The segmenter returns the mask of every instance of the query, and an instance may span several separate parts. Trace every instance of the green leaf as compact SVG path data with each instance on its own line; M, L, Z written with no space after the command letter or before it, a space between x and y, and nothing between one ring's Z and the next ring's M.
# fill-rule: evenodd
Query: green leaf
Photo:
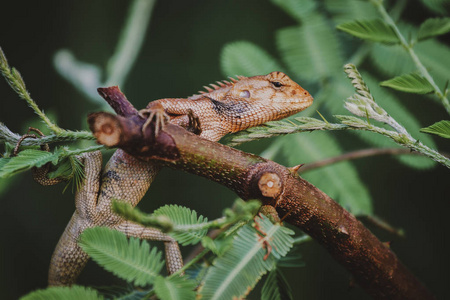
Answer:
M140 242L138 238L131 238L127 240L126 234L104 227L87 228L81 235L79 243L83 250L93 258L96 262L107 270L122 278L139 286L145 286L152 283L159 274L164 264L164 260L161 259L161 253L155 248L150 249L150 245L145 241Z
M379 84L382 86L389 87L393 89L405 92L419 94L425 94L434 92L434 89L427 79L421 76L416 73L409 73L411 74L406 74L393 78L389 80L383 81Z
M419 131L431 134L437 135L444 138L450 138L450 121L446 120L442 120L428 127L423 128Z
M450 18L430 18L421 24L418 33L417 39L419 40L423 40L440 35L447 33L450 31Z
M301 176L322 190L348 210L356 215L371 215L373 210L370 196L364 183L360 178L355 168L350 162L346 161L307 172ZM282 143L282 153L286 158L288 165L297 165L301 163L315 162L342 154L342 150L331 133L327 132L319 132L317 131L310 134L305 133L281 137L279 142Z
M207 233L207 229L192 230L193 225L200 225L208 222L208 220L201 215L197 217L197 212L188 208L176 205L166 205L154 211L153 216L165 216L169 218L174 224L175 230L169 233L169 235L176 239L180 244L185 245L195 244L199 242Z
M324 0L325 8L330 14L335 22L338 24L345 22L351 21L357 19L370 19L375 18L379 15L374 5L368 2L370 1L352 0Z
M234 75L252 76L266 74L275 71L283 71L283 69L278 62L265 51L255 44L245 41L238 41L225 45L221 53L221 69L225 76L236 76Z
M41 167L49 162L56 164L59 158L59 152L55 151L54 153L38 150L31 149L27 149L22 151L15 157L10 158L8 162L2 167L0 173L0 177L5 177L13 175L13 174L27 170L33 167Z
M243 226L236 235L232 248L222 256L215 259L212 266L209 268L199 292L204 299L231 299L244 297L255 285L262 275L274 267L277 259L286 254L292 246L293 240L291 236L294 233L288 228L273 224L265 217L259 218L258 216L255 220L261 232L265 233L264 237L257 233L254 227L250 224ZM264 244L266 242L270 243L271 247L270 255L264 260L267 250Z
M70 287L50 287L46 289L34 291L20 298L22 300L58 300L62 299L67 300L81 300L79 299L88 300L100 300L104 298L100 295L99 295L97 291L87 287L79 286L74 285Z
M448 0L421 0L422 3L434 12L439 14L444 15L450 13L450 1Z
M315 10L317 6L316 2L312 0L271 0L271 2L279 7L286 13L291 16L298 21L302 21L305 18Z
M406 129L414 138L418 139L430 147L436 148L436 145L431 137L419 132L421 127L422 127L416 117L394 96L387 90L380 87L376 79L367 73L362 73L363 77L376 101L390 115ZM425 157L410 155L397 155L394 157L410 167L421 169L431 168L437 164L435 162ZM370 132L351 131L369 143L378 147L398 147L392 140L381 135Z
M337 29L341 30L352 35L362 39L389 44L393 44L400 43L392 27L387 24L383 21L379 19L374 19L372 20L357 20L349 22L343 23L337 26Z
M303 80L314 81L331 77L334 74L340 73L343 62L337 38L331 27L325 19L321 15L313 14L300 26L290 27L278 30L276 34L276 43L285 64L289 67L290 71Z
M219 256L224 254L231 246L233 241L231 236L227 237L223 237L219 239L214 240L207 236L205 236L202 240L202 245L205 249L209 249L215 254Z
M414 51L422 63L429 71L438 86L444 86L445 82L449 79L450 61L450 48L444 44L434 39L430 39L423 42L419 43L414 46ZM382 71L389 75L394 76L398 74L409 73L415 71L416 67L411 59L404 49L400 46L387 46L380 44L376 44L372 46L371 57L375 65Z
M261 300L288 300L293 299L292 292L290 287L285 277L279 268L274 268L269 274L266 279L261 291Z
M196 294L194 290L196 287L195 281L190 280L177 276L169 277L165 278L161 276L158 276L155 281L154 286L155 292L159 299L164 300L191 300L195 299Z

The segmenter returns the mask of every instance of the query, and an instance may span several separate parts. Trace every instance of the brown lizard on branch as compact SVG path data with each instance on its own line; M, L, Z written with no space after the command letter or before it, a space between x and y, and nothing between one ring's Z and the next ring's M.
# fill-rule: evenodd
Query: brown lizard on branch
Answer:
M152 140L145 138L140 134L145 120L118 116L107 113L95 113L89 115L88 122L99 143L122 149L144 161L158 162L165 166L198 175L226 186L243 199L259 199L271 215L297 227L312 237L352 274L356 282L376 299L435 299L427 289L399 260L387 245L379 240L354 216L313 185L296 174L300 166L287 168L267 159L200 138L175 125L168 123L160 134ZM121 94L118 90L111 90L111 101ZM269 253L270 242L264 245ZM146 128L143 135L152 130Z
M135 206L141 200L160 168L159 164L139 160L119 149L113 155L103 171L101 171L102 159L100 151L85 154L80 157L85 167L85 180L75 197L76 210L59 241L51 260L49 275L49 285L68 285L73 284L89 258L77 244L80 234L87 228L97 226L107 226L118 230L130 236L146 239L164 241L166 249L166 258L169 274L182 267L182 260L178 245L175 240L155 229L143 227L137 224L124 220L112 212L111 203L113 199L119 199ZM164 118L161 114L161 108L166 113L170 123L189 128L193 116L199 126L196 131L201 137L213 141L219 141L224 135L292 115L310 106L313 100L310 94L282 72L273 72L264 76L240 77L206 87L207 91L186 99L162 99L151 102L146 109L137 112L132 106L122 107L113 107L118 114L127 117L146 118L150 119L144 125L142 131L135 134L143 134L145 138L146 128L154 118L156 130L147 138L154 138L160 127L164 125ZM99 89L99 93L108 101L107 89Z

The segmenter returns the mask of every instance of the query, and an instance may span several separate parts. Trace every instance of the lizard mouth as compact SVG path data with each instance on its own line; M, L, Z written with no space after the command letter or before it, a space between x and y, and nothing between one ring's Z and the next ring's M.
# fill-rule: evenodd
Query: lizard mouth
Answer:
M276 102L279 103L289 103L296 104L301 103L306 105L307 106L311 105L313 102L313 98L312 96L308 94L307 96L301 97L283 98L277 99Z

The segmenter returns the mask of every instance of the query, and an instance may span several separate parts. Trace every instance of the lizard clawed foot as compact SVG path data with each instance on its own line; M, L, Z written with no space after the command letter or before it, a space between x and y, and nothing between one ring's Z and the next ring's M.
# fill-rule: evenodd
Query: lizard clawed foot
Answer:
M188 120L188 126L186 129L191 132L197 135L200 135L202 131L201 126L200 120L194 113L192 109L188 109L188 114L187 112Z
M39 130L39 129L31 127L29 127L29 128L26 135L25 133L19 140L14 148L13 152L13 156L17 156L18 152L19 154L19 149L21 144L24 140L28 138L32 138L37 139L37 136L34 134L30 134L31 131L33 131L37 133L42 137L46 136ZM48 144L45 144L41 145L41 150L49 152L50 150Z
M161 104L157 104L152 106L153 107L143 109L138 112L139 116L144 119L147 119L142 127L142 133L144 134L146 129L153 120L155 123L155 137L158 136L160 130L164 129L165 125L170 119Z

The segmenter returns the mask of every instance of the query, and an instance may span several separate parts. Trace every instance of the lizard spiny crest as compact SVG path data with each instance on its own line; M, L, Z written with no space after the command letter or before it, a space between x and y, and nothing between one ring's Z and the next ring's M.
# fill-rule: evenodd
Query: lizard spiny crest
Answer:
M200 99L204 96L205 96L218 100L223 98L223 97L234 85L236 83L243 79L248 78L244 76L237 75L238 80L232 77L229 77L229 81L225 80L221 81L216 81L217 85L213 83L208 86L204 86L204 87L206 91L198 91L199 94L195 94L188 98L194 100Z

